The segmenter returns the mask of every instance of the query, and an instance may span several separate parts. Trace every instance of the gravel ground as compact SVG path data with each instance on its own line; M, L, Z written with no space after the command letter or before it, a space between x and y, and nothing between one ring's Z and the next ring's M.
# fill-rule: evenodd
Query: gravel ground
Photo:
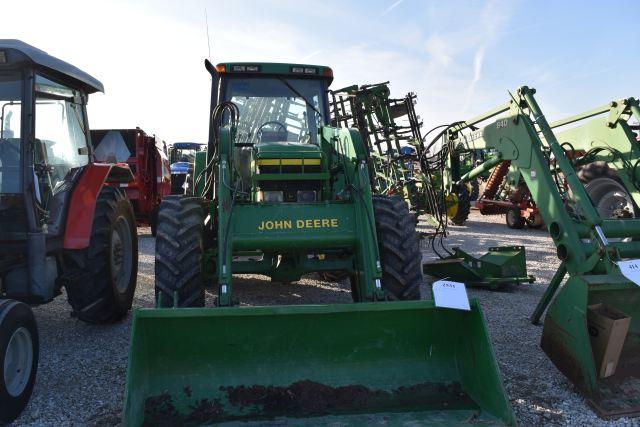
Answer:
M510 230L504 225L502 216L484 217L474 211L465 226L450 228L452 234L446 242L447 246L460 246L477 256L485 252L488 246L526 244L528 272L536 276L536 283L512 287L500 292L471 289L469 295L480 300L486 318L507 393L520 424L524 426L537 425L640 425L640 419L621 419L608 423L597 418L577 391L556 369L538 346L542 328L531 325L528 319L558 265L554 247L545 230ZM53 303L34 309L40 330L41 354L37 380L30 404L14 425L60 426L65 425L83 425L106 426L120 423L130 334L131 315L120 324L108 326L88 325L70 317L65 295L61 295ZM276 285L254 276L240 276L234 292L239 300L251 305L350 302L349 289L343 284L330 283L308 278L291 285ZM151 307L153 303L153 265L154 241L148 230L142 227L139 231L139 273L134 307ZM425 259L435 258L425 244L422 252ZM423 285L423 295L429 295L428 286ZM207 303L211 305L213 296L208 294Z

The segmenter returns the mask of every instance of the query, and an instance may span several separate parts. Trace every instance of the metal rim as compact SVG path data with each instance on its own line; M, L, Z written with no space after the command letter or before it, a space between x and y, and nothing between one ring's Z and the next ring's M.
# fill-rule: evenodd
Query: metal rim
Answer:
M606 219L613 217L616 211L623 210L629 211L632 217L636 216L634 207L630 197L624 186L614 179L606 177L600 177L591 181L586 185L586 189L597 211L601 218Z
M6 389L9 394L14 397L18 397L25 389L28 383L30 377L33 360L33 344L30 332L24 327L20 327L15 330L10 339L5 353L4 364L4 380Z
M129 286L132 269L132 241L130 228L127 220L122 216L117 218L111 234L110 255L111 276L117 290L121 294L126 292Z
M516 224L519 217L519 212L514 209L509 209L506 214L506 220L509 226L512 226Z

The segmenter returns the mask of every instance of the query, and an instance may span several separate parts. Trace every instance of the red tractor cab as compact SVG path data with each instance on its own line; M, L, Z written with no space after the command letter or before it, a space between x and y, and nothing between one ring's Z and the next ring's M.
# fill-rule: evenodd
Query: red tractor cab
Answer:
M92 163L92 148L86 109L89 94L103 91L103 85L89 74L34 47L17 40L0 40L0 368L0 416L0 424L16 419L28 402L34 386L40 349L37 326L30 305L47 303L65 291L75 317L90 323L110 323L122 319L131 308L137 278L137 231L132 206L119 186L133 181L133 176L127 164Z
M166 143L156 136L148 134L139 128L129 129L91 130L91 137L94 149L93 154L95 162L106 163L122 162L127 163L133 174L134 178L132 182L119 184L131 202L139 225L149 225L154 237L156 233L157 214L160 202L164 196L171 194L171 176L169 160L166 151Z

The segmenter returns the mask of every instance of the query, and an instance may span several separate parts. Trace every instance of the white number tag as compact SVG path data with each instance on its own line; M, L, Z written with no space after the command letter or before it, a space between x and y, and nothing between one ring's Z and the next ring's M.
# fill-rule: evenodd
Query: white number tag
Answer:
M640 286L640 259L635 259L637 260L620 261L617 263L619 268L621 272L627 279Z
M435 305L439 307L456 309L470 311L470 306L468 297L464 283L456 282L445 280L440 280L432 283L432 290L434 297Z

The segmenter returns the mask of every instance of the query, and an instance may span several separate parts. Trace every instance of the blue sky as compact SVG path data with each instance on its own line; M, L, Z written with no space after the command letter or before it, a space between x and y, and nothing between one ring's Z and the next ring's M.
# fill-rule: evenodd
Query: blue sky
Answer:
M538 100L550 120L583 111L621 97L640 96L640 55L637 47L640 12L639 1L442 1L392 0L360 1L268 0L254 1L198 0L22 1L4 5L1 38L19 38L85 69L103 82L107 92L91 98L89 109L92 128L142 127L169 140L206 140L210 81L201 63L208 54L204 10L208 12L213 62L236 61L306 62L332 66L335 76L334 87L391 80L392 95L399 96L410 90L418 93L418 111L428 127L471 117L507 100L507 91L524 84L538 88Z

